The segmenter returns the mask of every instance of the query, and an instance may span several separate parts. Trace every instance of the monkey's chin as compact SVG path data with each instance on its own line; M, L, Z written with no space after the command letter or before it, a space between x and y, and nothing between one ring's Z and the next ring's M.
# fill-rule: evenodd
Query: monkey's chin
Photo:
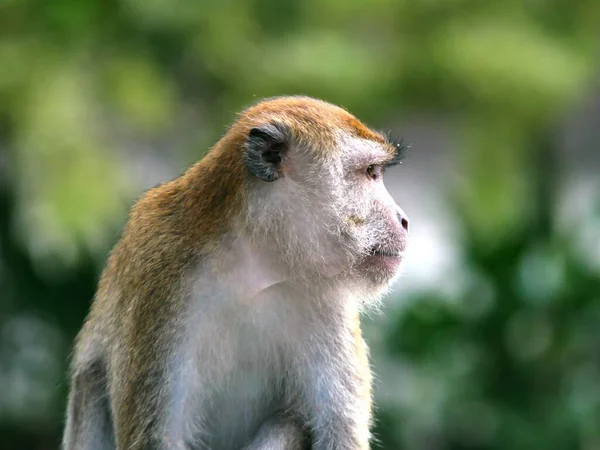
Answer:
M367 278L370 282L379 287L385 287L396 279L399 273L403 258L402 253L396 253L392 254L371 254L364 258L357 268L357 270L363 278Z

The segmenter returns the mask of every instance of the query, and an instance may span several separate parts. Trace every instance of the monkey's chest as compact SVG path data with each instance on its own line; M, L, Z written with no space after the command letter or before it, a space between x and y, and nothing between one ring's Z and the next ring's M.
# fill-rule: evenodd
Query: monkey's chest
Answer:
M219 449L239 449L252 439L261 425L284 407L282 371L279 362L279 354L276 344L264 341L252 328L240 328L234 335L223 336L223 346L221 354L222 369L213 371L209 376L214 382L204 384L212 387L205 398L201 431L202 448ZM205 358L205 364L211 364L211 358ZM201 376L206 376L207 372L201 368ZM202 364L202 358L198 363Z
M238 449L249 443L255 435L260 426L270 418L278 409L275 399L270 395L264 382L253 374L249 374L243 379L230 380L225 390L215 394L207 409L203 442L208 449Z

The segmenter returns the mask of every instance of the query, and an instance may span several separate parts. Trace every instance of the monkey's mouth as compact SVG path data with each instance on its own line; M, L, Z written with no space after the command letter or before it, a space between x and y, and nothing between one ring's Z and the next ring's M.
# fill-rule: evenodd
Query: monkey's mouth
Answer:
M402 256L403 252L400 251L395 249L382 248L378 247L374 247L370 252L370 256L384 257L393 258L398 258Z

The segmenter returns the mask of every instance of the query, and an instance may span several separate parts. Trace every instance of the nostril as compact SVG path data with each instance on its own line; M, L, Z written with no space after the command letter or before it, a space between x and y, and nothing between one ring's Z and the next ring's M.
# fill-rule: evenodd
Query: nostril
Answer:
M398 217L402 227L404 230L408 231L409 226L409 222L408 219L399 214Z
M402 218L401 223L403 228L407 231L408 231L409 225L408 219L404 218Z

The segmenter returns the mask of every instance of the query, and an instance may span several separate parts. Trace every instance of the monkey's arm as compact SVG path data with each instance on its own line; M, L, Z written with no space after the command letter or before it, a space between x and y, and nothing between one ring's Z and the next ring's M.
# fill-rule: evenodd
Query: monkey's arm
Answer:
M153 319L152 323L137 321L131 324L130 333L123 341L123 347L115 357L112 371L113 379L119 381L111 386L112 407L115 418L115 431L118 448L133 450L174 450L185 449L182 418L177 412L181 409L184 396L185 382L182 378L185 368L184 357L174 359L174 355L182 351L177 346L178 327L173 323Z
M67 417L62 446L62 450L112 450L116 448L107 393L105 376L99 364L91 364L84 368L76 367L77 371L73 373L68 400Z
M367 347L362 337L358 319L354 327L343 332L335 346L319 346L321 366L316 369L313 386L310 395L312 409L309 413L313 419L312 430L312 450L369 450L372 402L371 397L371 375L369 364ZM325 354L328 348L336 354Z

